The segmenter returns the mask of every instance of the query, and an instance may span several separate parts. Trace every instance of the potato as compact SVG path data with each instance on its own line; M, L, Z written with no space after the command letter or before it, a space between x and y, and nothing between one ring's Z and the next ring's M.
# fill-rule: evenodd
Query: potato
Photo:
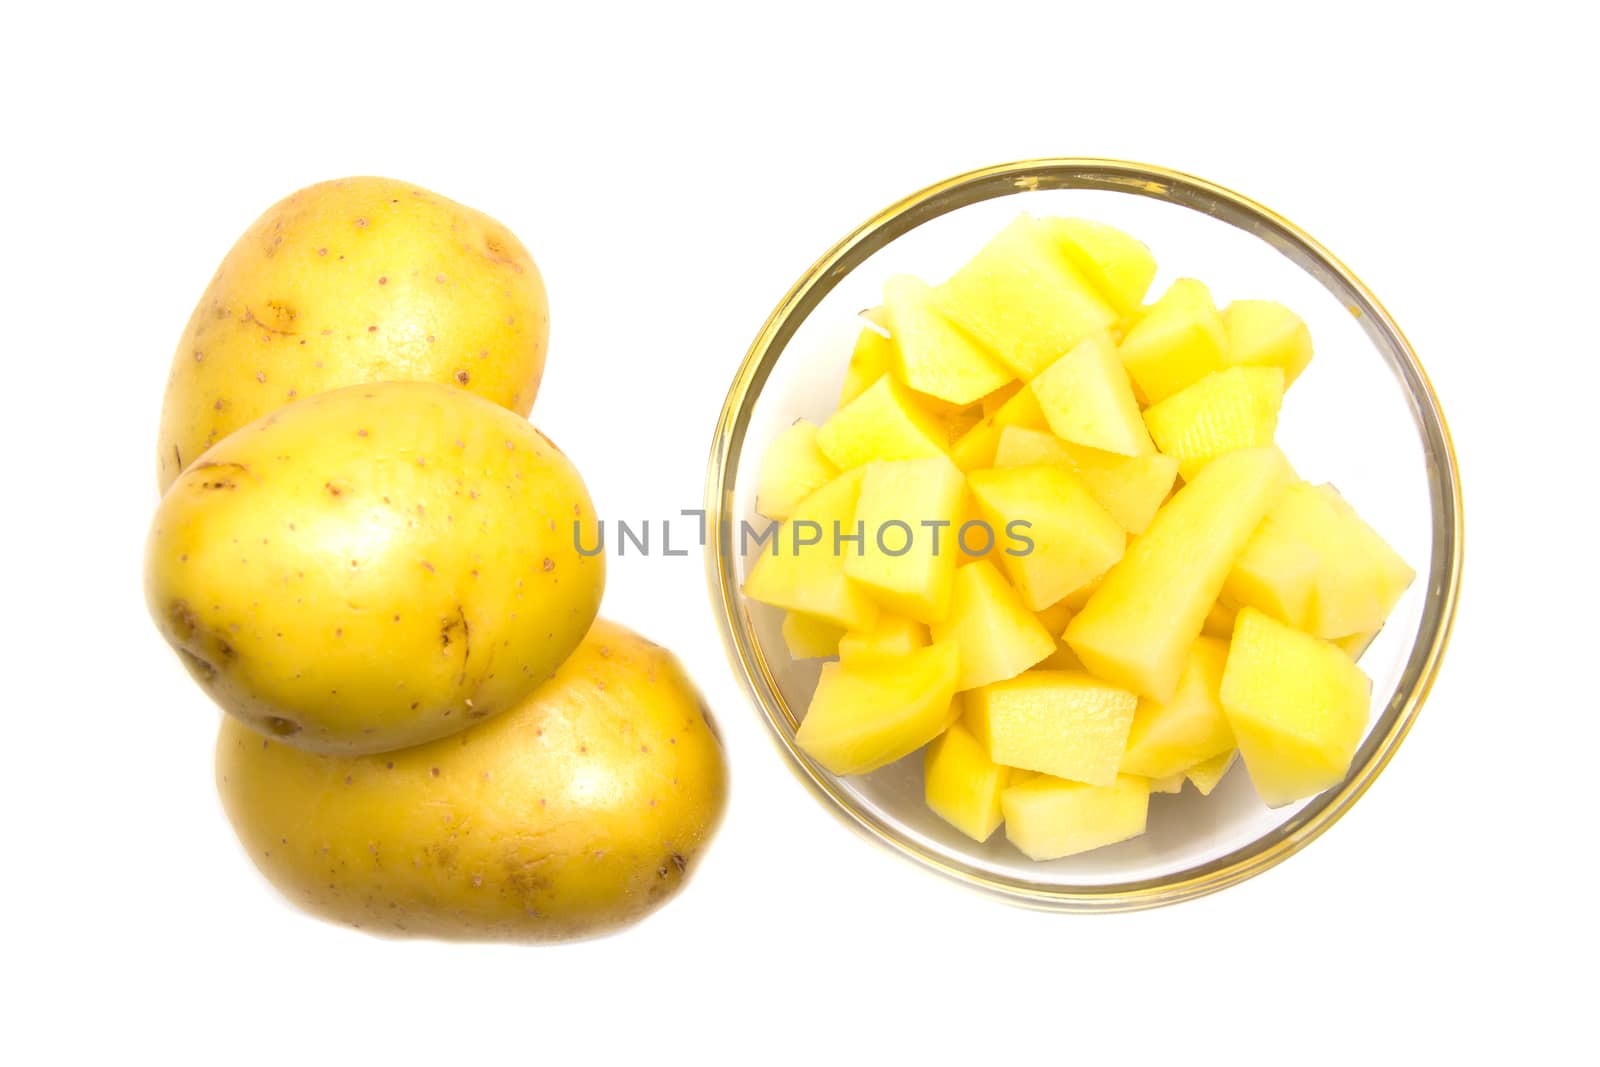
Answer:
M1079 218L1044 218L1038 221L1047 236L1066 257L1124 319L1134 316L1140 309L1149 287L1157 272L1157 264L1149 248L1136 239L1108 225Z
M1055 648L1055 637L1023 604L1020 596L989 560L979 559L960 567L955 573L948 615L931 626L932 640L955 642L960 652L957 691L968 690L1013 677L1051 655Z
M1207 287L1196 279L1179 278L1142 315L1123 340L1118 353L1143 398L1153 405L1223 368L1228 336Z
M1119 769L1126 773L1157 780L1180 779L1193 767L1233 750L1236 745L1218 694L1229 651L1228 641L1202 635L1191 648L1173 700L1161 703L1144 696L1139 699Z
M852 521L845 526L862 534L862 544L855 550L843 545L843 572L877 601L879 606L925 623L946 615L959 555L952 531L961 519L966 492L962 472L945 456L867 463ZM821 549L831 550L831 527Z
M163 634L216 702L252 727L310 750L368 753L426 742L515 705L549 677L577 644L595 617L604 583L604 556L584 556L576 546L597 544L594 510L579 474L559 450L523 419L470 393L431 383L395 382L349 387L299 401L231 435L201 457L172 487L157 509L147 547L146 601Z
M1115 781L1136 709L1137 696L1080 672L1034 669L966 693L965 724L994 763L1094 785L1109 786Z
M782 527L751 567L743 587L746 596L799 613L844 630L868 630L875 624L880 610L870 597L846 576L843 557L832 550L831 534L837 522L842 527L850 527L866 469L858 466L843 473L807 497ZM801 534L815 534L821 539L808 544ZM796 529L796 524L810 524Z
M1099 786L1040 775L1011 784L1002 794L1001 803L1007 838L1025 855L1034 860L1055 859L1116 843L1142 834L1146 830L1149 796L1149 780L1129 775L1118 775L1111 784Z
M1294 627L1332 641L1376 632L1415 578L1415 572L1345 500L1332 485L1298 482L1287 488L1254 533L1230 573L1223 590L1241 607L1254 607ZM1356 657L1367 645L1359 637L1346 648Z
M887 374L837 411L818 430L816 442L821 452L840 470L848 470L875 460L894 460L945 456L947 436L936 416L920 407L910 392Z
M1009 783L1011 770L993 762L980 742L958 720L926 747L924 758L924 783L925 801L931 810L964 834L979 842L987 840L1002 822L1001 795Z
M758 480L756 511L773 520L786 520L807 496L838 476L839 472L816 445L817 425L800 418L776 437L763 458Z
M258 736L231 719L224 722L217 746L217 782L224 808L253 862L287 898L319 917L383 935L483 940L547 941L597 934L643 917L678 892L721 817L727 785L722 749L700 696L671 653L618 625L601 620L553 677L507 713L430 744L382 755L338 756L313 753Z
M1130 378L1111 342L1104 335L1086 339L1047 367L1029 383L1052 433L1063 441L1128 457L1147 456L1157 451L1142 417Z
M900 656L825 662L817 686L794 741L828 771L838 775L867 773L910 754L940 735L961 714L961 703L954 698L960 653L953 643L942 643L920 648Z
M936 310L933 289L909 275L896 275L885 283L883 305L894 352L893 367L899 380L918 393L960 406L976 403L1015 380L1015 375L986 354L973 340Z
M1191 647L1198 637L1234 563L1255 530L1291 478L1290 466L1276 447L1234 450L1208 464L1160 509L1144 534L1137 538L1067 628L1063 636L1082 662L1096 675L1164 704L1173 698Z
M1361 742L1371 713L1371 682L1344 650L1247 607L1241 609L1221 680L1220 701L1256 791L1270 807L1279 807L1330 789L1342 781Z
M234 245L199 301L174 355L161 419L157 472L163 492L211 443L297 398L357 383L391 380L428 380L462 388L526 416L531 409L543 370L548 334L547 300L540 273L526 250L508 230L487 216L418 187L388 179L366 177L327 182L301 190L267 210Z
M935 292L939 309L1023 380L1030 380L1086 338L1098 335L1117 323L1118 316L1056 246L1051 234L1034 219L1024 213L1006 227Z
M972 471L967 482L985 520L996 534L1019 542L1021 548L1008 548L998 556L999 563L1031 611L1046 609L1105 572L1122 557L1127 541L1125 532L1076 476L1059 466L1039 465Z
M1221 312L1228 343L1224 362L1230 366L1276 366L1282 368L1286 389L1304 371L1313 358L1312 340L1304 321L1290 309L1276 302L1260 300L1237 300Z
M1179 460L1179 472L1186 482L1192 481L1207 462L1226 452L1238 448L1263 447L1273 443L1284 390L1284 372L1276 366L1245 366L1215 372L1147 409L1143 417L1162 453Z

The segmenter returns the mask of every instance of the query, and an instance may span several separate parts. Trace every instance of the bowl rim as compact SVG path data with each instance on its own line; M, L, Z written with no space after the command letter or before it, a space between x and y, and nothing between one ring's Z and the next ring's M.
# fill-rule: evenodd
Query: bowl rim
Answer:
M1405 739L1435 681L1452 631L1463 567L1463 522L1458 458L1434 388L1401 330L1365 284L1326 248L1281 215L1221 185L1161 166L1092 157L1045 157L981 167L930 185L882 209L828 249L787 292L759 330L733 380L715 428L708 468L705 505L707 579L729 663L791 770L833 814L870 841L959 883L1026 907L1069 912L1127 911L1166 905L1216 892L1268 870L1296 853L1336 823L1370 787ZM833 777L795 747L794 722L739 611L740 596L732 550L732 485L752 407L774 365L799 325L840 280L882 247L925 222L972 203L1038 189L1103 189L1167 201L1216 218L1264 240L1342 299L1407 389L1428 458L1434 547L1419 632L1393 697L1380 718L1390 720L1387 729L1369 733L1343 784L1318 796L1287 821L1231 852L1195 867L1148 880L1063 887L1003 878L952 861L859 808Z

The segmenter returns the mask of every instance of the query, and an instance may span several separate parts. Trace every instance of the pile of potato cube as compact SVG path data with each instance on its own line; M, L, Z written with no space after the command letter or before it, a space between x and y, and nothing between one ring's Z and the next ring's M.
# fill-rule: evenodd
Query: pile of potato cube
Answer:
M1219 312L1202 282L1181 278L1146 305L1157 264L1142 242L1096 221L1020 216L939 287L903 275L888 279L851 356L837 411L819 425L801 419L775 439L759 470L757 511L783 523L748 563L745 595L784 610L783 637L795 658L828 658L795 740L819 764L836 775L864 774L923 749L928 806L978 842L1000 827L1023 854L1043 861L1142 834L1151 792L1179 792L1187 780L1208 795L1239 755L1265 803L1283 806L1341 783L1368 724L1371 684L1356 662L1415 574L1331 486L1302 482L1273 442L1283 394L1312 361L1312 340L1300 317L1277 302L1240 299Z

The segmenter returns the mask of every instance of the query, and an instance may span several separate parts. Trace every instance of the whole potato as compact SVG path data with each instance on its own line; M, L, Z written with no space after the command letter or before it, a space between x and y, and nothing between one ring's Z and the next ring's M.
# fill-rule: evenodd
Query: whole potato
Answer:
M375 752L429 741L511 707L549 677L583 637L598 610L604 582L603 555L584 556L576 546L597 543L593 508L579 474L562 453L524 419L473 394L430 383L394 382L355 386L306 398L232 434L202 456L167 492L156 513L147 545L146 594L153 618L194 675L223 708L253 728L319 751Z
M391 380L426 380L460 387L525 416L531 409L543 371L548 337L548 307L541 275L523 245L494 219L416 186L383 178L357 177L309 186L273 206L250 227L226 256L195 309L174 356L161 417L157 474L163 492L200 453L238 428L298 398L352 384Z
M226 813L254 863L286 897L317 916L390 936L547 941L595 934L641 918L674 894L718 825L727 781L721 747L699 695L671 653L620 626L601 619L557 674L514 709L451 737L399 752L355 757L315 754L270 740L225 719L217 744L217 784Z

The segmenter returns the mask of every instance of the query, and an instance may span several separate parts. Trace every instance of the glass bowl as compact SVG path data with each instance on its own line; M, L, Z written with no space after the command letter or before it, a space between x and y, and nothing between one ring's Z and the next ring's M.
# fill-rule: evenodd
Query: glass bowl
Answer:
M1334 823L1369 787L1395 752L1421 708L1447 644L1462 568L1462 515L1456 458L1438 401L1418 360L1394 321L1362 283L1320 244L1274 212L1218 185L1158 167L1111 160L1062 158L1032 160L984 168L935 184L886 208L829 249L784 296L759 333L734 379L716 429L707 486L708 571L714 606L734 669L791 767L819 799L861 834L945 876L1025 905L1066 911L1125 910L1162 905L1213 892L1263 871L1298 851ZM1030 862L998 832L981 845L958 833L924 806L921 753L861 777L835 778L796 746L794 736L820 671L820 660L793 661L780 635L781 612L741 595L747 562L739 555L739 521L765 524L752 510L760 459L774 436L799 416L821 422L833 410L863 309L877 305L885 278L906 271L934 284L949 275L1019 212L1081 216L1119 226L1150 245L1160 268L1151 296L1182 275L1210 284L1219 305L1237 298L1279 299L1302 315L1311 330L1317 357L1285 399L1277 440L1304 479L1332 482L1419 573L1360 663L1372 678L1374 715L1343 784L1295 805L1269 810L1256 796L1246 772L1237 764L1208 798L1187 785L1181 794L1152 796L1147 833L1123 843L1051 862Z

